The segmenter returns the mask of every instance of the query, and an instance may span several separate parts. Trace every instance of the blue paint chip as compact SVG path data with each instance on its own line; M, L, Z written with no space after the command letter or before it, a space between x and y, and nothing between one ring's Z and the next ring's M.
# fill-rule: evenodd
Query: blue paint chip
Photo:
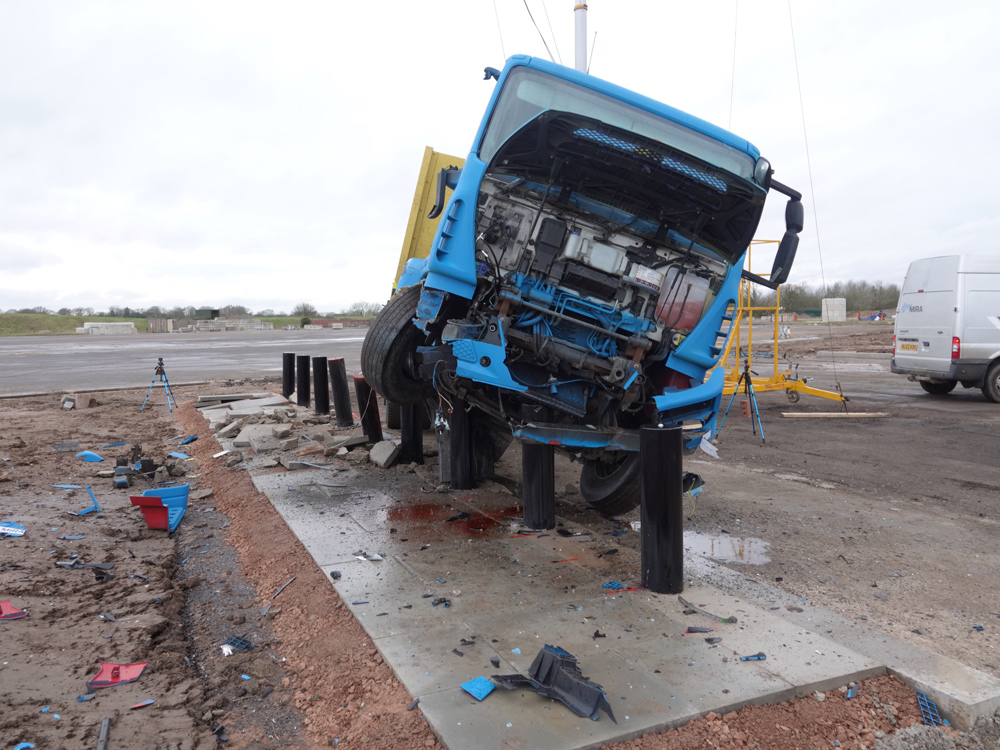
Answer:
M489 680L483 676L479 676L461 685L461 688L470 694L478 700L481 701L491 693L495 689L495 685Z
M514 648L516 649L512 649L512 653L519 654L521 654L521 652L520 648Z
M82 457L85 462L100 462L105 459L92 451L83 451L75 455L78 457Z
M251 679L250 676L246 675L247 674L242 674L241 677L243 680L248 681Z
M167 455L174 458L183 459L187 459L190 457L186 454L181 452L172 452Z
M178 444L181 445L187 445L194 442L198 439L198 435L190 435Z

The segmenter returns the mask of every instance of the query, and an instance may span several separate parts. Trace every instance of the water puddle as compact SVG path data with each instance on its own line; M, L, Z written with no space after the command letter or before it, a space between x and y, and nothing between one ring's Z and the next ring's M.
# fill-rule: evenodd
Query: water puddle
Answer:
M700 534L693 531L684 531L684 545L685 551L723 562L751 564L763 564L771 561L768 554L770 544L758 538L747 538L735 537L727 534L717 535Z

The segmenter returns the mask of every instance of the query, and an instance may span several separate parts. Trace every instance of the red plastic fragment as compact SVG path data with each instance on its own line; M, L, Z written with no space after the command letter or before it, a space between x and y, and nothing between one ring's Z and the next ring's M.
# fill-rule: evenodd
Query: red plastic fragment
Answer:
M151 496L130 496L130 500L132 505L140 507L145 519L148 528L153 529L168 530L169 521L168 518L168 509L163 503L161 497Z
M108 687L131 682L137 680L149 662L130 664L120 664L105 662L101 662L98 674L86 683L92 687Z
M19 619L28 615L28 612L23 610L18 609L11 604L11 600L0 602L0 620L10 620Z
M130 710L141 708L154 704L156 700L150 699L142 701L129 707Z

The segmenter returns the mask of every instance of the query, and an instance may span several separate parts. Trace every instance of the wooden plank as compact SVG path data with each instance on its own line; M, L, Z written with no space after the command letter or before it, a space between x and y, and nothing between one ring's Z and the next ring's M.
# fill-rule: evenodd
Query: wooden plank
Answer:
M811 413L805 412L782 412L781 416L785 418L819 418L823 419L846 418L887 418L891 417L891 413L881 412L857 412L853 413L833 412L815 412Z

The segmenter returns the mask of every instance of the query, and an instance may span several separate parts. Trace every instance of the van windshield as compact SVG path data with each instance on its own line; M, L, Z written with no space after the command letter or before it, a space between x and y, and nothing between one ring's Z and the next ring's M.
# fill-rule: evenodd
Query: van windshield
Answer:
M513 133L541 112L550 109L579 114L652 139L673 147L748 180L752 179L755 162L750 156L712 138L628 104L550 75L519 66L509 73L480 145L479 157L488 163L503 142Z

